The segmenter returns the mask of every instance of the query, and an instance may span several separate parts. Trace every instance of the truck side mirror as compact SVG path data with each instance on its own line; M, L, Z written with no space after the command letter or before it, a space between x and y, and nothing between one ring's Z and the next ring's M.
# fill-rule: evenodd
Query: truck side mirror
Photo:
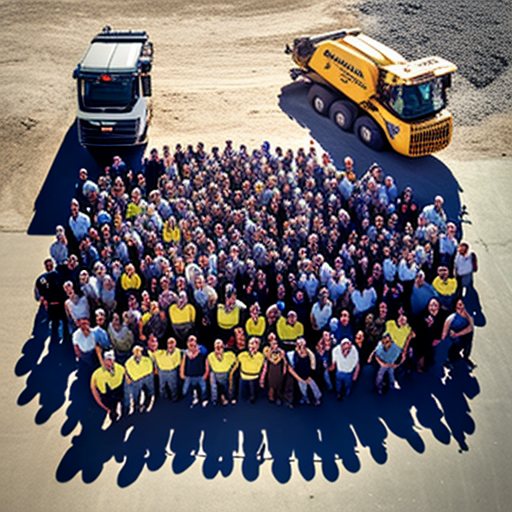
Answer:
M148 97L152 96L151 80L151 76L149 75L142 75L141 78L142 92L144 97Z

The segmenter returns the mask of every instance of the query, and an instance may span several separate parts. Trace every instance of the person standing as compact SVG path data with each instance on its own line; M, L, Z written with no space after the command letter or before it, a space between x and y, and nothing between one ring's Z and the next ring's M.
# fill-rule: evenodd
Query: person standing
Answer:
M126 371L125 378L125 406L131 414L138 404L139 413L145 411L150 412L154 404L155 395L154 384L154 368L152 360L147 356L143 356L143 348L139 345L135 345L132 350L133 355L126 361L125 366ZM143 398L143 390L145 394Z
M196 311L195 307L188 302L188 297L186 291L180 291L178 295L178 301L170 306L169 311L169 315L172 328L181 347L184 347L186 341L192 334L195 329Z
M403 362L405 355L400 348L393 341L389 333L385 333L375 349L369 356L368 361L370 363L374 355L379 366L376 378L376 385L378 393L382 395L383 389L383 381L385 374L388 374L390 386L396 389L401 389L395 378L394 370ZM401 362L397 361L401 354Z
M78 321L78 329L73 333L72 340L77 361L82 368L92 369L98 366L98 362L96 348L96 343L94 335L91 331L90 322L86 317Z
M343 390L346 398L350 395L352 389L352 385L358 377L360 368L359 359L359 354L357 349L349 339L345 338L339 345L335 346L332 352L332 359L336 369L335 380L336 378L336 397L339 402L343 399Z
M470 370L474 369L477 365L469 358L471 353L474 328L473 319L466 309L463 301L460 298L456 303L455 312L448 316L443 327L442 340L449 338L451 342L448 352L448 356L445 365L450 370L456 361L462 358Z
M460 242L454 262L454 275L458 282L458 286L459 296L465 297L466 293L473 288L473 274L477 267L477 261L475 253L471 252L468 242Z
M198 344L196 336L190 335L187 341L187 348L183 355L180 368L180 378L184 381L183 388L183 396L186 396L192 387L197 394L197 388L199 388L200 394L200 399L195 393L192 402L192 406L196 405L201 399L203 408L208 405L207 388L206 383L209 373L209 367L206 350Z
M248 350L242 351L238 356L238 361L240 366L239 399L241 400L248 394L251 403L255 403L257 396L259 379L264 363L264 355L259 351L260 341L256 336L249 339L248 346Z
M263 349L263 353L265 357L265 361L260 378L260 385L263 389L266 383L268 391L268 398L271 403L281 404L283 399L283 389L287 368L287 361L285 351L279 347L276 335L272 332L268 338L268 346Z
M167 341L167 345L166 349L157 349L158 345L158 341L155 335L151 333L148 340L149 355L154 363L159 382L159 395L162 399L169 391L172 402L177 402L179 395L179 374L182 357L181 352L177 347L176 338L170 337Z
M237 364L237 356L231 351L226 351L224 342L218 338L214 343L214 350L208 356L208 362L210 369L209 379L210 379L211 400L213 405L217 405L219 396L223 406L227 405L233 398L233 386L231 374Z
M39 299L41 305L47 313L49 321L51 325L51 340L59 340L58 328L62 322L63 339L68 341L69 337L67 318L64 307L64 302L65 296L58 273L54 268L54 263L52 258L48 258L44 260L45 272L37 278L35 285L35 296Z
M298 321L298 317L296 311L289 311L286 316L286 318L282 316L278 319L276 328L280 343L283 346L289 350L293 350L297 339L304 336L304 327L302 323Z
M113 350L108 350L103 355L102 365L92 373L90 385L93 396L98 405L107 412L107 417L110 421L105 422L102 428L107 428L111 423L119 420L122 414L122 405L124 397L124 388L125 368L121 365L115 362L115 354Z
M303 338L299 338L296 343L296 347L295 351L290 353L290 365L289 370L292 375L297 381L302 397L299 403L309 405L308 389L311 389L314 397L314 402L317 406L321 404L321 400L322 394L318 386L313 377L316 367L316 361L315 356L311 350L306 347L306 340Z

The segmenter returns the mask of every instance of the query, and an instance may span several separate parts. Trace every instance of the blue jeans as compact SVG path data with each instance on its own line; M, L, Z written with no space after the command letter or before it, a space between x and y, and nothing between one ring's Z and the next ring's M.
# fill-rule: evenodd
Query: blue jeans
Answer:
M186 396L188 392L191 387L199 387L201 395L201 400L207 400L207 389L205 380L202 376L194 377L187 377L186 375L184 382L182 392L183 390L183 396Z
M171 370L158 370L159 382L159 391L160 397L164 397L167 388L169 389L172 400L175 401L178 399L179 383L179 367Z
M320 401L322 394L318 386L312 378L309 382L304 382L298 381L298 385L304 402L309 404L308 391L308 387L311 388L315 401Z
M211 399L213 403L217 403L218 397L219 387L221 388L220 392L225 395L228 400L232 400L233 391L229 385L229 372L217 373L212 371L210 374L210 381Z
M341 372L337 370L335 375L336 381L336 391L337 395L341 395L342 389L343 387L345 391L345 397L350 395L353 382L353 372Z
M250 401L255 401L257 397L259 384L259 378L248 380L240 378L239 383L239 400L241 401L249 394Z
M394 368L386 366L380 366L377 373L376 381L376 385L379 390L383 389L382 388L384 375L388 372L389 381L391 386L393 386L395 382Z
M125 380L124 405L127 410L132 402L136 406L140 397L140 393L144 387L149 395L150 396L154 396L155 392L154 383L154 378L153 373L130 383Z
M333 387L332 386L330 374L328 369L324 367L324 371L323 375L326 388L327 391L332 391Z

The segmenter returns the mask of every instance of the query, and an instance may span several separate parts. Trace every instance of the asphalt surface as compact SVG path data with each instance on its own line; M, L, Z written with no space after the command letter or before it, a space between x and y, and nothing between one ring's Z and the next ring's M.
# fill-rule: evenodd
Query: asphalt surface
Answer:
M2 500L5 510L137 510L142 508L188 510L274 509L325 510L328 506L353 510L471 510L507 511L512 495L509 483L512 452L509 431L512 409L510 394L512 381L508 359L508 322L512 304L510 230L502 220L511 216L510 158L499 160L461 163L428 159L422 164L440 168L430 176L433 189L442 190L447 181L459 194L459 201L467 205L470 224L464 224L465 235L479 255L480 269L476 277L477 294L470 301L477 328L473 356L479 367L471 374L459 366L450 380L443 382L439 369L426 375L401 376L402 390L379 398L373 390L371 369L364 372L352 397L340 404L328 396L322 407L287 410L261 403L227 408L190 409L185 402L176 405L160 404L150 414L126 419L106 433L100 430L102 415L91 399L86 382L76 375L70 346L48 346L45 327L37 313L37 304L29 299L30 291L52 238L19 234L1 234L2 327L3 357L0 362L2 411L0 423L2 454L0 465ZM390 153L386 165L409 178L412 172Z

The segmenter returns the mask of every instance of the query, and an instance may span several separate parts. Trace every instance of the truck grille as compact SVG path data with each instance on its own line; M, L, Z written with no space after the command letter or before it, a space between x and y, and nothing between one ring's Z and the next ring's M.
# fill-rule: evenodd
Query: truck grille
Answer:
M109 122L104 124L100 121L95 121L91 122L87 120L79 119L78 123L79 139L81 144L86 145L104 146L117 145L132 145L137 143L138 120L121 120L114 123Z
M441 150L448 146L450 142L452 134L452 118L450 117L439 121L435 121L427 125L423 124L419 125L411 125L411 134L409 152L409 156L424 156Z

